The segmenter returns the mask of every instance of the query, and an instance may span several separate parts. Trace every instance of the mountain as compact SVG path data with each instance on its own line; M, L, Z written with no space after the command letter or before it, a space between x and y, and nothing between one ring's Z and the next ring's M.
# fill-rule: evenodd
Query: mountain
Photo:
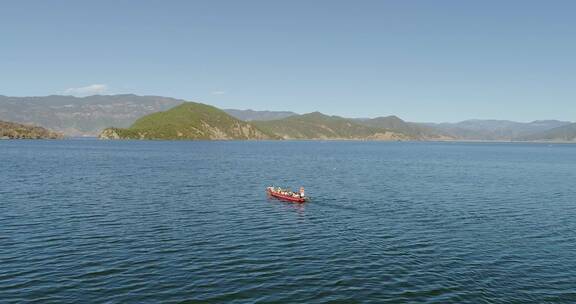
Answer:
M535 141L544 141L567 142L572 142L576 141L576 123L566 125L548 130L542 132L529 135L518 139L522 140Z
M59 139L63 138L62 134L57 133L46 129L41 127L10 122L0 121L0 139Z
M159 112L147 115L139 119L128 128L109 128L104 130L99 137L103 139L151 139L174 140L229 140L236 139L240 140L261 139L274 139L275 136L263 131L249 123L237 119L229 115L223 111L212 106L199 103L189 102L185 102L165 112Z
M406 135L414 139L425 140L442 140L453 139L452 136L433 127L415 123L407 122L396 116L388 116L384 117L380 117L369 119L354 119L354 121L360 124L371 127L385 129Z
M266 121L254 121L253 124L263 130L276 135L284 139L345 139L378 140L407 140L411 139L409 136L384 129L366 126L358 123L352 120L336 116L331 116L325 115L319 112L315 112L306 114L293 116L278 120Z
M513 140L552 129L570 124L570 122L551 120L540 120L527 123L517 122L505 120L468 120L456 123L424 124L423 125L434 128L438 131L458 139L471 140Z
M109 126L128 127L138 118L148 114L169 109L185 101L182 100L156 96L140 96L128 94L126 95L98 95L80 98L71 96L63 96L55 95L43 97L12 97L0 96L0 120L29 124L33 124L61 132L68 136L96 136L105 128Z
M245 110L227 109L222 110L235 118L245 121L264 121L282 119L299 114L293 112L287 111L265 111Z
M224 112L238 120L246 121L252 127L257 126L269 132L268 136L278 135L283 138L314 139L326 138L331 139L372 139L376 137L383 139L438 140L518 140L561 135L548 135L543 132L571 124L570 122L551 120L542 120L525 123L503 120L468 120L456 123L421 123L407 122L395 116L379 117L367 119L351 119L314 113L302 115L287 111L262 111L229 109ZM111 126L122 129L131 126L138 118L160 111L166 111L186 101L183 100L157 96L140 96L129 94L122 95L98 95L80 98L79 97L55 95L42 97L8 97L0 95L0 120L39 126L62 133L67 136L97 136L104 129ZM238 135L227 134L234 138Z

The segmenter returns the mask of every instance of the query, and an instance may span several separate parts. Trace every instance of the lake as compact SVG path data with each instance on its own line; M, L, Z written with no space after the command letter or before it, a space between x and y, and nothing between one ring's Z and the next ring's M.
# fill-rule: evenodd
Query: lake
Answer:
M58 141L0 141L0 303L516 303L575 303L576 296L576 145L553 144L292 141L262 142L191 142L66 140ZM266 198L265 186L305 187L312 201L301 205Z

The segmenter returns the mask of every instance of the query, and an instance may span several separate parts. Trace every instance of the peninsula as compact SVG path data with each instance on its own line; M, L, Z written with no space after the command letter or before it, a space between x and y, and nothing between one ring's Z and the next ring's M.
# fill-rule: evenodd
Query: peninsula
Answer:
M41 127L4 121L0 121L0 139L59 139L64 138L62 134Z

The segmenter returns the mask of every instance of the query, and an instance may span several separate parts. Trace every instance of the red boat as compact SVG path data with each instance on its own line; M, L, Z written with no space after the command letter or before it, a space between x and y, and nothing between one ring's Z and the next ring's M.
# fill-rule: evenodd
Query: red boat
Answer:
M272 187L268 187L266 190L269 196L275 197L276 198L282 200L299 203L303 203L307 201L307 198L304 193L304 189L305 188L301 187L299 192L298 193L287 190L286 190L279 188Z

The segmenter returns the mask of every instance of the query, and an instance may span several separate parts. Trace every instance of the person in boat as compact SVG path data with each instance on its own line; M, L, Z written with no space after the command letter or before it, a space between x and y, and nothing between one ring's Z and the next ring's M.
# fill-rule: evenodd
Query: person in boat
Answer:
M302 188L301 186L298 192L291 191L290 189L284 189L280 187L271 186L267 189L278 194L295 198L305 198L305 194L303 186Z

